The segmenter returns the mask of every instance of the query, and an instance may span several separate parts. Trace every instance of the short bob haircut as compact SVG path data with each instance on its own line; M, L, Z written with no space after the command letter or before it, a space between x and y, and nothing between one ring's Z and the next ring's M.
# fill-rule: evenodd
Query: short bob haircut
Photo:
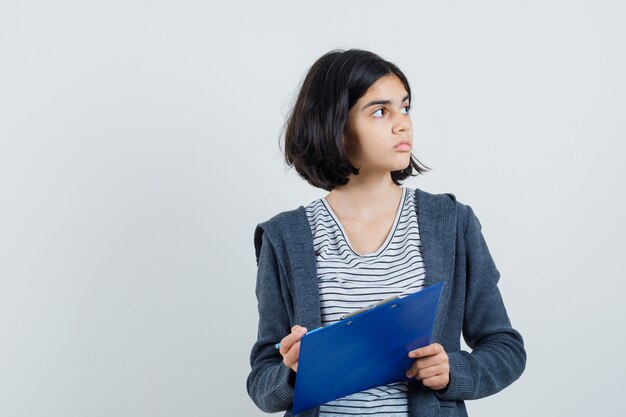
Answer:
M368 51L356 49L342 50L337 49L324 54L312 65L303 82L295 103L285 125L285 143L284 154L287 164L294 167L300 176L316 187L329 191L348 182L348 176L352 173L358 176L359 170L350 163L343 142L343 136L347 121L349 111L373 83L384 76L395 75L401 80L411 99L411 92L409 84L405 76L397 66ZM430 170L411 155L409 165L403 170L390 172L393 182L397 185L408 177L424 173Z

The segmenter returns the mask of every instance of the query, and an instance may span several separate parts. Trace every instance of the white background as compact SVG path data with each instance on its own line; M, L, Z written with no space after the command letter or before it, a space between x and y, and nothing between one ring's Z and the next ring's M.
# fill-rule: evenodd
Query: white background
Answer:
M327 194L308 185L283 163L277 141L289 106L308 67L331 48L366 48L397 64L407 75L413 89L414 154L433 171L404 183L433 193L450 192L474 209L502 277L501 287L512 322L525 338L529 365L519 381L497 395L467 404L472 416L582 416L615 414L622 404L625 361L624 255L626 92L626 4L622 1L318 1L212 2L127 0L94 2L54 2L2 1L0 10L0 416L261 416L244 389L257 325L253 233L255 225L281 211L295 208Z

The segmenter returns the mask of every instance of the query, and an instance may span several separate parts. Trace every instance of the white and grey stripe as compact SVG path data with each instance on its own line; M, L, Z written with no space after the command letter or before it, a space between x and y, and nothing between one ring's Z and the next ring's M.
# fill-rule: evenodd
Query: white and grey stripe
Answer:
M306 212L312 232L315 252L320 296L322 327L335 322L342 316L362 307L395 295L406 295L423 288L425 273L413 189L403 187L403 192L393 225L385 241L376 252L360 255L353 250L343 227L325 198L317 199L305 207ZM371 415L381 415L408 416L408 389L406 381L373 388L354 394L320 406L320 416Z

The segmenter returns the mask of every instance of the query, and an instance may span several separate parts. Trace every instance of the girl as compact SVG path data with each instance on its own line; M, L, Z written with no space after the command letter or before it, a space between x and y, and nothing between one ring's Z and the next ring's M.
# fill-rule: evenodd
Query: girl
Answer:
M330 324L354 310L394 295L406 295L438 282L446 281L433 331L434 343L408 353L414 360L403 381L359 392L304 412L302 416L388 415L400 416L467 416L464 400L484 397L505 388L520 376L527 360L521 335L511 327L497 284L499 275L481 232L481 224L469 206L456 201L454 194L433 194L400 186L403 180L429 170L411 155L413 136L410 114L411 92L407 79L397 66L370 52L352 49L331 51L319 58L309 70L287 123L285 138L285 159L309 183L330 192L326 196L294 210L283 212L256 226L254 240L258 270L256 290L259 314L258 337L251 354L251 371L247 380L248 393L259 408L267 412L286 410L285 416L291 415L300 341L307 330ZM461 333L472 352L460 349ZM279 340L280 350L273 347Z

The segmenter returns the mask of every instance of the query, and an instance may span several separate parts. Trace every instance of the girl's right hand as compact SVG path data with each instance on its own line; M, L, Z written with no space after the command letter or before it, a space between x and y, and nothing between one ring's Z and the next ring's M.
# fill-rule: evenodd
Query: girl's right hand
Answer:
M280 353L283 357L283 363L297 373L300 344L300 340L308 330L304 327L296 325L291 328L291 333L285 337L280 342Z

